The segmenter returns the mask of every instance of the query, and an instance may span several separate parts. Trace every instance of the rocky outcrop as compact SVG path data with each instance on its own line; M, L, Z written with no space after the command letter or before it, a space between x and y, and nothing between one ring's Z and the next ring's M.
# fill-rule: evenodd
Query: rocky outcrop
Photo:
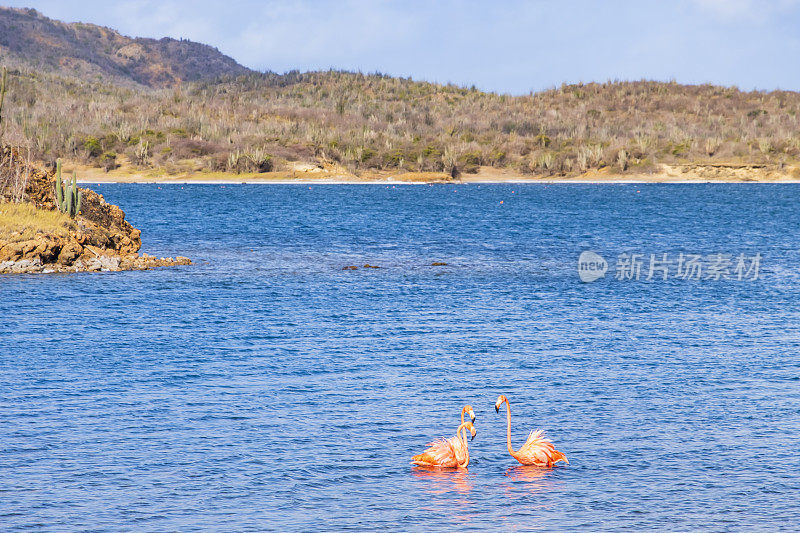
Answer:
M38 236L33 240L4 244L0 240L0 274L19 273L91 272L105 271L146 270L158 267L185 265L191 264L191 260L185 257L167 258L160 258L146 254L133 254L121 255L107 249L98 248L90 245L82 246L70 237L60 237L54 238Z
M161 258L138 253L141 246L140 230L133 227L125 218L125 214L118 206L107 203L102 196L89 189L80 189L83 195L80 213L69 226L58 233L38 234L30 239L0 239L0 273L27 273L144 270L157 267L192 264L187 257ZM41 210L55 210L54 191L55 177L53 173L28 164L25 172L28 177L24 198ZM16 161L16 165L25 165L15 152L8 148L3 148L0 155L6 161ZM8 191L0 189L0 200L9 200Z

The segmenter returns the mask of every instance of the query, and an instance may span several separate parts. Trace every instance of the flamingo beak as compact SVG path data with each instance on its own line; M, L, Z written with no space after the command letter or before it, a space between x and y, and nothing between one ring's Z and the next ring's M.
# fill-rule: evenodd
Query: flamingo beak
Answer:
M499 407L496 403L495 408L497 413L499 413Z
M471 441L474 440L474 439L476 435L476 433L474 434L472 434L471 439Z

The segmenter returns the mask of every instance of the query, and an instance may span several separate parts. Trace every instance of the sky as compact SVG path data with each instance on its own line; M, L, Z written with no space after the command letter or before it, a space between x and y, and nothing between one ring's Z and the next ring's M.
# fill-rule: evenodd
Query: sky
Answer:
M185 38L215 46L249 68L273 71L335 69L375 72L445 83L449 82L504 93L523 94L573 82L650 79L738 86L743 89L800 89L800 0L283 0L193 0L80 0L0 0L0 4L16 7L32 7L52 18L110 26L128 36Z

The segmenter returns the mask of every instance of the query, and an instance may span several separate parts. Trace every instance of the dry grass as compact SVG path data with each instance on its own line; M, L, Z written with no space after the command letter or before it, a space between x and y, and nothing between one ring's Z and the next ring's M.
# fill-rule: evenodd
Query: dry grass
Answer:
M655 170L659 163L722 162L785 165L800 161L800 94L786 91L752 92L708 85L694 86L648 81L577 84L517 97L385 76L332 71L311 73L261 74L187 84L178 89L152 89L90 82L17 66L9 71L13 84L6 103L7 134L23 140L36 157L52 161L58 156L108 169L128 160L139 169L173 175L203 171L250 174L267 171L288 171L296 161L340 166L356 174L373 171L471 173L483 166L545 176L572 176L594 169L610 168L619 173L641 173Z
M66 215L57 211L45 210L38 209L30 203L20 203L0 202L0 239L6 242L18 242L32 239L38 234L67 235L74 222Z
M449 182L454 180L449 174L442 172L402 172L404 173L394 174L390 176L393 180L398 181L421 182L429 182L436 181Z

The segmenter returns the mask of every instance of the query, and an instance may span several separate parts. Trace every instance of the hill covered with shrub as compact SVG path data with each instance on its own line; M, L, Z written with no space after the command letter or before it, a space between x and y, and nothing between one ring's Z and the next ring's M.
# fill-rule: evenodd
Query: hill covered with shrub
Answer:
M381 75L332 71L322 72L254 73L215 55L185 57L164 52L145 54L127 77L120 73L97 78L73 73L67 61L52 46L47 54L34 36L53 34L51 26L84 44L82 60L111 73L117 73L120 37L110 30L57 23L28 12L30 38L16 40L4 117L5 135L46 161L63 157L113 169L120 162L141 169L158 169L166 173L193 171L260 172L285 168L296 162L339 167L361 174L377 171L447 172L455 176L489 166L522 174L569 176L604 167L616 173L655 171L661 163L675 164L764 165L780 169L800 160L800 93L786 91L746 92L733 87L642 81L568 85L522 96L488 93L472 88L435 84ZM163 72L164 57L172 58L167 79L138 73ZM191 42L190 49L214 50ZM48 60L50 71L35 66ZM181 84L168 82L179 77Z
M66 23L50 19L33 9L0 8L0 56L11 62L92 80L105 80L118 83L128 81L154 87L169 87L180 83L213 78L223 75L238 75L250 71L211 46L186 40L133 38L127 37L109 28L83 23Z

